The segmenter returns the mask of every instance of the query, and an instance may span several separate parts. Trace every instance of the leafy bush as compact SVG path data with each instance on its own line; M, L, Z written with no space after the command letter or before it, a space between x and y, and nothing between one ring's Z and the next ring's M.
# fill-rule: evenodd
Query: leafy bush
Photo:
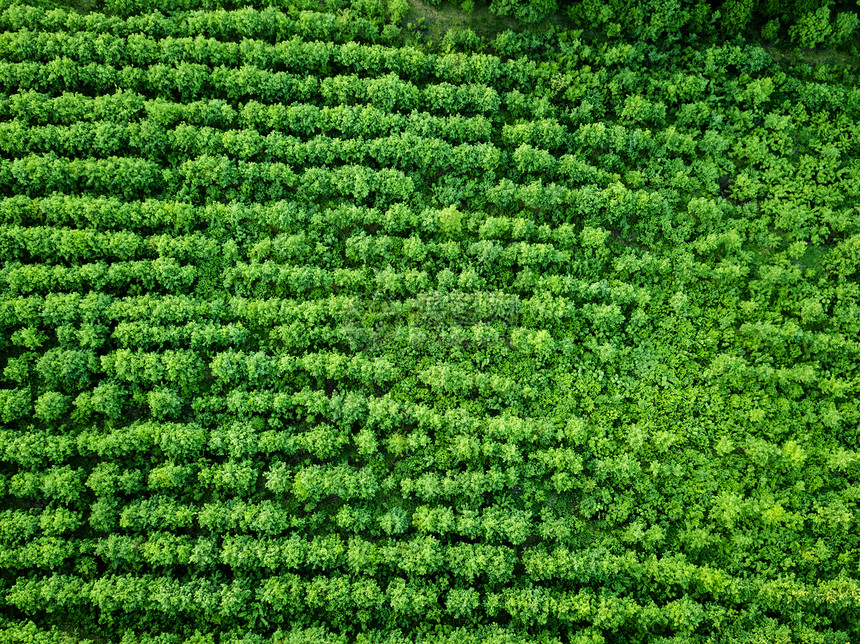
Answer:
M524 23L531 23L538 22L557 9L556 0L492 0L490 4L490 10L499 15L512 17Z
M803 47L813 47L824 42L832 32L832 27L830 21L830 9L827 7L821 7L813 11L807 12L801 16L795 24L789 27L789 34L793 42L798 44Z
M860 23L860 16L854 12L838 12L836 16L835 24L833 26L833 32L829 39L829 44L836 46L842 45L850 40L855 34Z
M408 0L387 0L387 6L390 23L397 24L401 22L409 11L409 7Z

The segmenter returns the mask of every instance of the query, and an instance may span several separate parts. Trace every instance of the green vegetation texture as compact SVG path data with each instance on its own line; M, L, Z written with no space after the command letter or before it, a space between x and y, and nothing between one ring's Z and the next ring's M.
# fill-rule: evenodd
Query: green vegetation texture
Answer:
M674 23L619 10L623 3L540 6L548 12L525 30L500 8L369 0L87 0L68 7L2 0L0 24L0 644L410 644L763 643L850 644L860 636L860 369L860 90L853 22L834 13L807 25L803 5L764 41L743 40L781 4L750 6L730 0ZM749 9L743 30L731 34L711 18L729 6ZM682 16L693 5L665 0L666 15ZM815 32L792 45L796 23Z

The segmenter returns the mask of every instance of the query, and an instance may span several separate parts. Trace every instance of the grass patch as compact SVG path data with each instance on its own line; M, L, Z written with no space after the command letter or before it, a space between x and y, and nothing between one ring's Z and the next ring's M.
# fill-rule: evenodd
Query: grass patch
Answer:
M510 29L516 29L518 24L515 20L495 15L489 11L488 5L475 6L471 12L464 11L460 5L446 0L437 7L421 0L409 0L410 10L406 17L407 24L412 23L416 25L427 39L433 41L439 41L451 28L464 29L470 29L486 40L492 40L500 33Z
M840 69L860 67L860 59L850 53L850 48L827 48L805 49L790 46L785 48L774 45L764 45L764 48L773 59L777 62L791 65L804 64L814 67L825 65Z
M805 271L810 269L816 272L820 272L823 267L823 259L827 254L829 249L821 245L810 245L806 250L802 256L798 258L797 265Z
M578 28L561 12L550 14L541 21L533 24L525 24L507 16L499 16L491 12L488 3L476 3L471 11L465 11L459 2L445 0L436 6L422 0L408 0L410 9L404 20L406 26L428 43L439 43L450 29L471 30L486 43L491 42L501 33L507 31L542 33L554 28L571 29ZM583 38L587 43L600 39L602 33L592 29L590 34L584 33Z

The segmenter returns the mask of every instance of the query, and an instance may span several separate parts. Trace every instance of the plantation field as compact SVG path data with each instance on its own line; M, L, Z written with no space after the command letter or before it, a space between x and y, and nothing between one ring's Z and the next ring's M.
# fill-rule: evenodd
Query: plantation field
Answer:
M544 18L537 0L474 9L394 0L256 0L246 3L187 0L88 0L72 5L0 0L0 643L235 644L538 644L736 642L850 644L860 635L860 285L860 66L845 18L826 34L802 17L786 29L803 50L740 38L638 36L609 16L588 30L576 26L588 8ZM842 49L810 49L831 39L843 33Z

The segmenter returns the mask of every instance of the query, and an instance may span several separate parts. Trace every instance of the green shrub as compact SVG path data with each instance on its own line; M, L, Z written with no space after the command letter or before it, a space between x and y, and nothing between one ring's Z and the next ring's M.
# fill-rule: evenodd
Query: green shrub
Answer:
M409 7L408 0L388 0L387 4L389 19L391 23L396 24L402 21L409 11Z
M811 48L824 42L832 32L832 27L830 23L830 11L828 7L821 7L813 11L803 14L795 24L789 27L789 35L792 41L803 47Z
M828 40L828 44L839 46L849 41L854 35L860 22L860 18L857 13L851 12L841 12L837 14L834 27L833 32Z
M482 47L481 39L475 32L470 29L466 29L452 28L447 31L443 37L441 43L442 49L447 52L457 51L474 52L479 51Z
M35 406L35 414L37 418L49 422L60 418L68 411L70 398L58 392L52 391L41 395L36 401Z
M764 40L775 42L778 38L780 29L780 21L778 17L766 23L762 28L761 35Z
M492 0L490 6L490 10L494 13L501 16L508 16L516 19L524 23L533 23L538 22L558 9L556 0L529 0L525 1L511 0Z
M730 34L737 34L742 32L750 21L756 6L755 0L726 0L720 10L722 14L722 19L721 26L723 31Z

